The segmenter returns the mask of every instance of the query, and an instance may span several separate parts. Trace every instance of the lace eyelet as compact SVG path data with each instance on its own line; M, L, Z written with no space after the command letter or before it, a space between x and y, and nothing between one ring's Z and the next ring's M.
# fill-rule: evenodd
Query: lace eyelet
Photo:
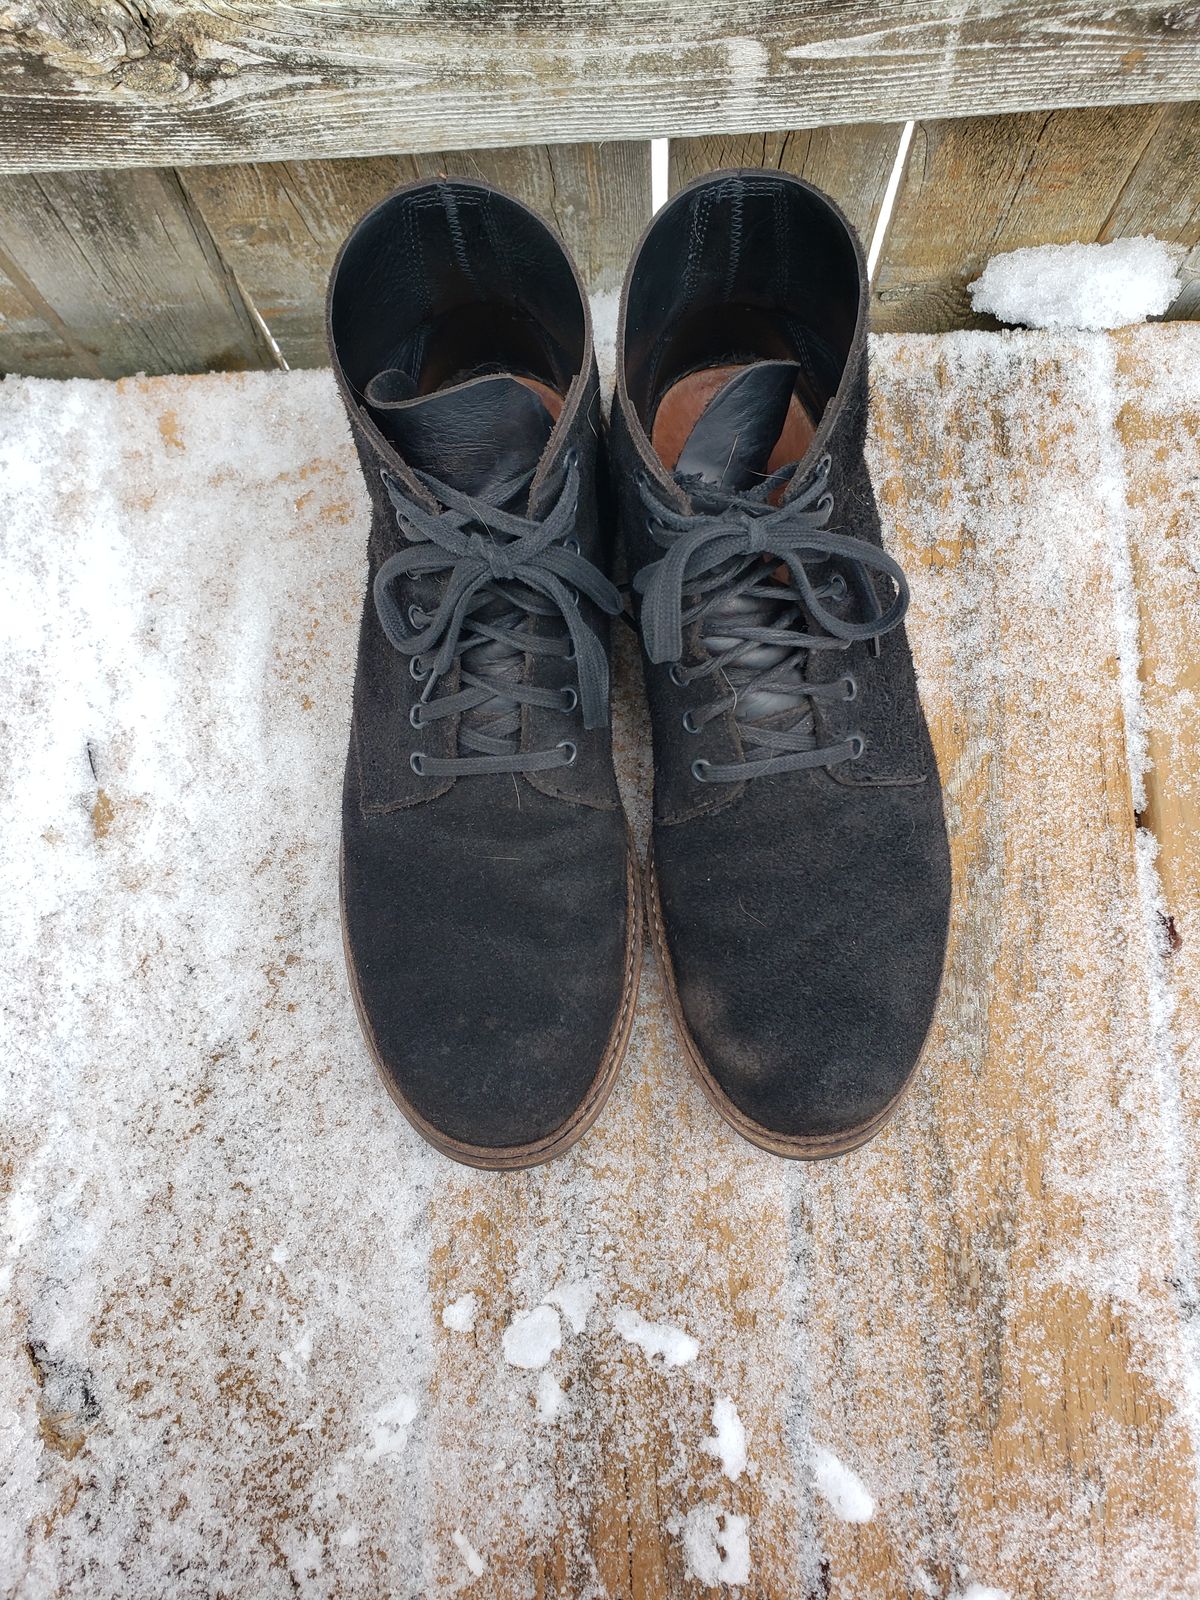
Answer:
M567 686L562 691L562 707L563 711L568 712L573 711L578 704L578 695L574 688Z
M417 655L410 658L409 665L410 676L416 681L423 681L428 675L428 671L421 657Z
M822 454L817 465L817 471L823 476L827 476L831 470L832 466L832 459L830 454L827 452Z
M578 754L577 747L572 741L567 740L558 742L557 748L566 750L568 753L561 764L564 766L570 766L574 764Z
M420 752L413 752L410 756L410 767L414 774L419 777L423 777L425 774L424 764L425 758L424 754Z
M576 554L580 554L580 546L578 540L572 537L564 541L563 548Z
M682 726L687 733L691 735L697 735L702 731L700 727L696 725L690 709L683 713L681 720Z
M851 750L850 759L856 761L860 759L864 753L866 748L866 742L860 734L854 733L849 736L849 741L851 745Z
M847 702L852 702L857 698L858 690L857 680L853 675L847 674L842 681L845 686L845 693L844 697Z
M411 603L407 609L407 615L410 626L417 630L421 629L425 624L417 618L424 618L426 615L422 607L415 603Z
M685 687L685 681L680 663L676 662L671 665L669 669L669 679L676 687Z
M832 513L834 503L832 495L827 492L822 494L817 503L816 510L819 512Z
M570 641L568 650L563 659L568 662L574 662L577 658L577 653L573 641Z
M695 781L703 783L709 781L705 775L710 767L711 763L702 759L698 759L691 764L691 773Z
M418 702L411 707L409 715L410 725L415 729L419 729L423 727L423 719L421 715L422 703Z

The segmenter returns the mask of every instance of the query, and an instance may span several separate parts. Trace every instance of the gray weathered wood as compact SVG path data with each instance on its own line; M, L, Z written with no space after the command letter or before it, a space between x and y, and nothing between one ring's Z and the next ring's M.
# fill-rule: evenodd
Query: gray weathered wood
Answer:
M938 121L917 126L873 284L873 325L882 330L932 332L961 327L995 328L995 320L972 312L967 288L992 254L1028 245L1098 240L1149 230L1194 246L1200 237L1200 166L1195 159L1198 128L1191 108L1163 108L1146 105ZM1175 166L1184 149L1194 154L1190 168Z
M199 218L195 215L173 172L147 171L30 175L0 179L0 218L4 218L0 269L11 286L0 290L0 370L55 376L74 374L115 377L135 372L185 372L246 369L276 364L268 343Z
M670 185L672 192L705 173L720 167L759 166L785 171L810 180L840 203L868 246L894 163L901 132L899 124L855 124L798 130L781 134L716 136L670 141Z
M250 297L290 366L321 366L327 363L322 309L330 267L343 238L362 212L400 183L440 174L480 177L501 186L538 210L561 232L591 289L601 291L618 288L631 247L650 212L649 146L645 143L613 142L601 145L533 146L509 150L440 152L417 156L190 168L180 172L181 180L243 290Z
M745 132L868 120L881 122L1073 105L1176 101L1200 96L1197 5L1135 0L1107 10L1067 0L773 0L751 9L739 0L529 0L431 5L428 0L363 0L339 5L260 0L27 0L10 10L0 52L0 149L5 170L214 163L444 149L627 137Z
M1149 233L1183 246L1187 252L1179 270L1185 286L1168 313L1168 319L1200 319L1200 103L1160 107L1153 132L1099 237L1105 239Z

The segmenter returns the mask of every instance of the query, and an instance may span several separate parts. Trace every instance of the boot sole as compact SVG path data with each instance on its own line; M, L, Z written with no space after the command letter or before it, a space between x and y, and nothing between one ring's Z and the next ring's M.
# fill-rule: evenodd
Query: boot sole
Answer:
M460 1163L484 1170L513 1171L539 1165L565 1152L591 1127L608 1099L628 1049L639 990L643 948L643 926L640 864L632 832L628 830L627 878L627 937L621 1005L599 1068L577 1110L560 1127L539 1141L513 1146L484 1146L459 1141L437 1129L404 1097L384 1065L363 1002L347 934L344 891L344 854L339 846L339 906L343 947L349 984L362 1033L373 1062L392 1100L420 1135L439 1152Z
M688 1064L715 1109L738 1134L754 1145L777 1156L799 1160L823 1160L847 1154L867 1143L894 1116L915 1081L928 1047L928 1039L898 1094L867 1121L835 1135L799 1136L778 1134L751 1119L735 1105L714 1077L686 1023L675 980L673 964L668 951L652 851L648 853L646 869L647 885L645 894L652 941L673 1021Z

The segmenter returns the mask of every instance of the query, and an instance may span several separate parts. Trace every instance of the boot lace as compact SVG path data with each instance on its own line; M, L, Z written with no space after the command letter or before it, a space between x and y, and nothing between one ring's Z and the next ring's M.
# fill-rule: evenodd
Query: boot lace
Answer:
M642 597L641 623L649 660L669 664L677 686L718 676L729 692L706 707L683 714L685 731L698 734L709 721L733 709L745 759L730 764L694 760L691 774L699 782L734 782L859 759L866 745L858 733L825 747L818 744L815 703L855 699L858 685L852 676L820 684L803 677L810 651L844 650L857 641L878 640L902 621L908 606L909 586L898 563L872 542L828 530L834 502L827 488L831 463L827 454L820 459L809 482L782 505L771 505L771 495L795 475L797 463L784 466L747 492L726 491L695 479L679 478L692 503L691 515L663 506L644 477L639 484L653 539L667 553L638 572L634 585ZM703 662L683 666L683 629L702 620ZM888 609L881 609L870 574L885 573L896 589ZM852 592L864 617L843 615ZM782 565L788 581L775 575Z
M448 717L459 717L459 756L437 757L414 751L409 761L417 776L461 776L538 771L573 764L578 748L568 739L540 752L518 749L523 705L571 712L578 706L587 730L603 725L608 717L609 675L606 649L581 615L578 598L583 594L610 616L622 609L617 590L570 538L579 498L579 473L572 456L560 496L544 520L533 520L456 490L424 472L414 472L441 507L432 512L410 500L391 473L382 476L399 525L410 543L380 564L372 591L379 621L391 645L409 658L410 673L424 688L409 717L418 730ZM573 660L577 688L547 689L521 680L525 654ZM402 605L393 590L399 579L447 574L436 609ZM533 477L532 467L496 492L501 503L512 503ZM436 688L458 660L461 666L458 690L435 695ZM537 618L551 618L563 625L535 632Z

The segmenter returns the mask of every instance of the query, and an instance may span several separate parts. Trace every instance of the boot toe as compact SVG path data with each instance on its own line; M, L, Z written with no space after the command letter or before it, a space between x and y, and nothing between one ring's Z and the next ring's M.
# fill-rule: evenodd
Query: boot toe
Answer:
M488 805L458 788L417 811L364 816L356 804L345 807L343 853L343 911L348 959L360 1012L378 1066L398 1102L426 1134L454 1154L518 1151L556 1138L584 1115L605 1072L629 993L627 847L623 818L612 812L561 805L530 790L515 804L515 786L506 779Z
M802 803L795 803L795 786L768 791L769 779L739 807L656 835L655 854L666 937L683 1018L709 1076L740 1117L754 1125L741 1131L779 1141L837 1141L868 1133L903 1091L919 1060L939 992L949 900L949 867L937 793L924 786L853 794L820 773L813 775Z

